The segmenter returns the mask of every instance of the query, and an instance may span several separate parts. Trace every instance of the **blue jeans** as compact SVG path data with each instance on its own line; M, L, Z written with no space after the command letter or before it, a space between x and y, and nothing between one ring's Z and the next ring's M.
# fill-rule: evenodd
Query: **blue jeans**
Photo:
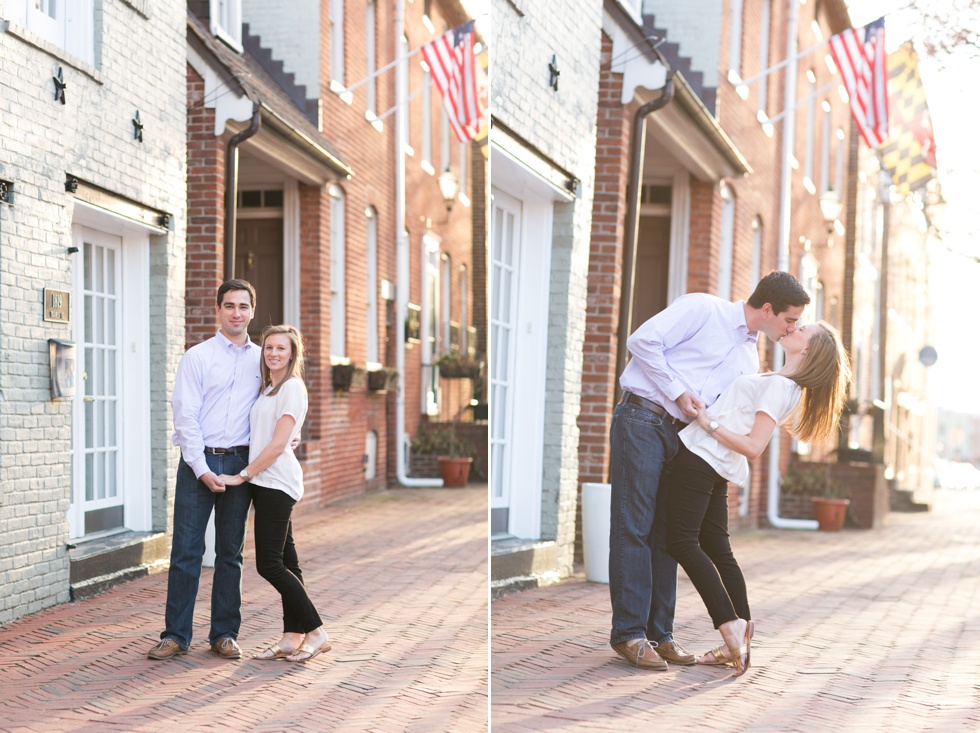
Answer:
M620 403L614 410L611 429L610 479L611 483L611 514L609 572L612 613L611 644L645 637L660 644L672 640L677 584L677 562L666 551L666 491L658 491L664 465L677 454L679 442L676 429L654 413L631 403Z
M215 516L215 533L216 555L211 595L211 623L208 641L213 644L226 636L237 640L241 624L241 584L246 525L251 501L251 487L248 483L228 488L222 493L214 493L202 482L197 479L192 469L181 458L178 468L174 504L173 537L169 573L165 622L166 628L160 639L173 638L184 650L189 647L192 639L194 610L205 548L205 532L213 507ZM238 474L248 463L248 453L233 455L206 455L208 466L215 474Z

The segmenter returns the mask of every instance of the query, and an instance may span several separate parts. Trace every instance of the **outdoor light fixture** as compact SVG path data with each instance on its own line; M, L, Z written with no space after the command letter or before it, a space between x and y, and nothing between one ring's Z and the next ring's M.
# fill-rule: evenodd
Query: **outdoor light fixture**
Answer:
M828 226L828 236L834 228L834 225L841 213L843 204L838 194L832 189L829 189L819 197L819 205L823 217Z
M438 176L437 181L442 198L446 204L447 212L447 219L450 214L454 202L458 194L460 185L457 175L448 167Z
M73 177L68 177L65 182L65 191L73 194L77 192L79 184L77 179Z

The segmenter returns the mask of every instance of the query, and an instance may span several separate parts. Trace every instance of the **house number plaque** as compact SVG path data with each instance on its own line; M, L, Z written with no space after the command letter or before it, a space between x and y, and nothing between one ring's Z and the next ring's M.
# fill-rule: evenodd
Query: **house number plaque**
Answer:
M43 320L51 322L66 323L70 323L70 294L66 291L55 290L46 288L44 290L44 301Z

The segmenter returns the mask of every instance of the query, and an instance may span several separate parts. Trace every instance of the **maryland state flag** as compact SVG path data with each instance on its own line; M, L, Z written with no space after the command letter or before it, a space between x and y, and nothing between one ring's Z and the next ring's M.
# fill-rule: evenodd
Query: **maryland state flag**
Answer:
M917 56L910 41L888 56L888 85L890 116L890 136L878 147L883 167L891 174L893 183L902 195L924 187L933 176L936 165L934 137L924 89L918 70Z

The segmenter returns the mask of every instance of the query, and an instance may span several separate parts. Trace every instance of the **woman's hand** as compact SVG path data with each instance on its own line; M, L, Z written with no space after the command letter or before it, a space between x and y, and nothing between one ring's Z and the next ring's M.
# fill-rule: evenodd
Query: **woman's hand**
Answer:
M707 430L711 421L711 419L707 412L706 408L699 409L697 414L696 419L698 423L703 429Z
M245 480L239 475L229 475L225 474L218 477L218 479L223 485L228 486L237 486L242 484Z

